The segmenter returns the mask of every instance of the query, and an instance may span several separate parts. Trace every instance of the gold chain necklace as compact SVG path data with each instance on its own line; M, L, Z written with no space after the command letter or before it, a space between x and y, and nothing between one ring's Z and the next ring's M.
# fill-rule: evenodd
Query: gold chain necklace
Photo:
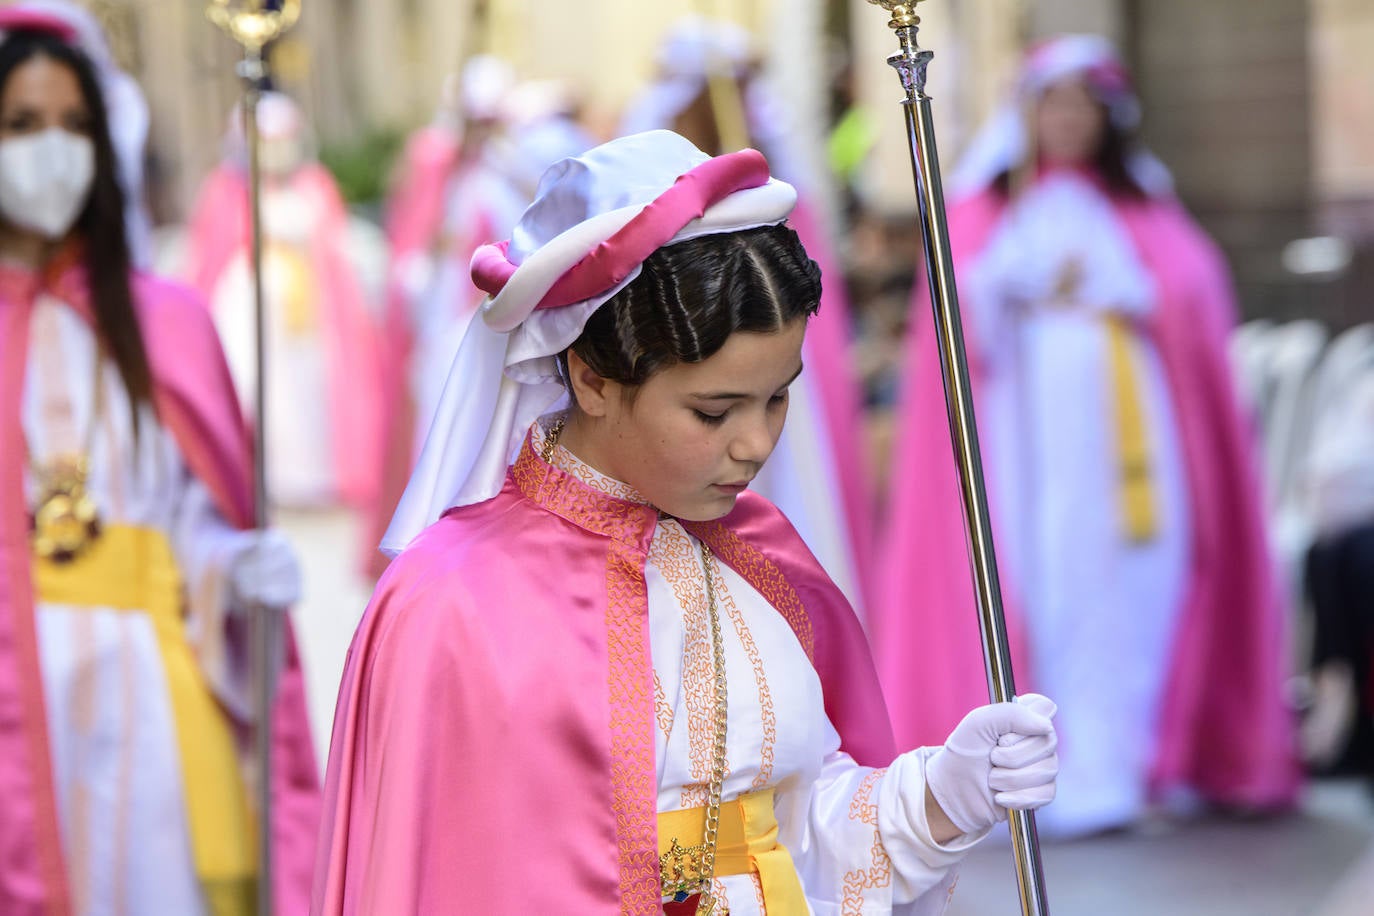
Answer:
M103 410L104 388L102 376L101 350L98 344L95 349L94 386L91 415L81 450L58 453L41 462L30 456L29 465L38 485L38 502L31 519L31 546L37 557L57 563L69 563L87 551L100 534L101 526L98 508L87 491L91 454L99 418ZM45 411L53 414L51 403ZM71 412L69 404L63 412Z
M709 613L709 626L712 644L714 685L714 744L702 844L684 847L673 837L668 851L660 855L660 878L664 895L673 895L675 902L683 902L691 893L700 891L697 916L729 916L713 893L720 813L727 758L728 693L724 651L710 548L702 541L700 549ZM565 418L559 417L545 434L540 456L546 464L551 464L560 437L565 427Z

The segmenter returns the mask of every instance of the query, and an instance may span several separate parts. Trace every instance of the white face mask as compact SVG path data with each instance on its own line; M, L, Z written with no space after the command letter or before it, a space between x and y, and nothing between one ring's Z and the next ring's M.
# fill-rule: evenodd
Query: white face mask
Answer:
M94 150L92 140L55 127L36 133L0 141L0 212L10 223L52 239L63 237L76 220L89 198L94 179Z

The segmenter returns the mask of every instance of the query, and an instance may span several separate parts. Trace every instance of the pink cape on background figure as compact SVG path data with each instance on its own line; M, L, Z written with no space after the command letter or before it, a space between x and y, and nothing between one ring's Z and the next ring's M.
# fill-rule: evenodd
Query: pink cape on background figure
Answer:
M371 578L379 577L389 560L377 549L411 473L415 459L413 445L417 420L408 374L415 339L404 277L399 269L433 245L443 226L448 182L459 160L461 144L451 130L431 125L416 131L405 147L395 188L388 203L385 225L390 254L385 293L381 364L382 403L386 406L381 429L378 489L363 525L363 569Z
M1190 570L1162 711L1150 786L1158 792L1186 786L1213 802L1260 807L1282 806L1294 801L1299 782L1293 724L1283 698L1286 628L1267 542L1253 444L1233 393L1225 342L1236 315L1222 257L1174 199L1114 203L1158 289L1157 307L1147 328L1161 355L1179 423L1193 524ZM900 746L941 741L964 713L988 698L966 540L927 287L922 274L913 307L884 545L877 579L877 600L869 631ZM957 269L984 247L1006 204L990 190L966 198L950 210L950 235ZM1015 587L1001 571L1019 691L1035 689ZM964 323L975 395L980 385L977 342L971 320Z
M51 769L34 619L28 524L25 514L23 448L5 447L0 454L0 580L0 796L5 815L0 821L0 912L10 916L59 916L70 912ZM172 432L192 472L207 486L224 518L247 529L253 521L250 445L215 331L201 300L184 287L140 274L133 281L133 292L154 382L154 403L160 421ZM271 730L274 758L272 782L275 877L274 897L278 913L293 916L306 911L319 810L318 778L305 707L304 680L288 625L286 669L280 674ZM0 435L6 443L22 442L21 406L28 350L28 320L37 287L31 278L6 277L0 290ZM54 295L90 315L83 272L74 267L53 280Z
M815 380L827 427L845 519L858 592L854 602L865 616L873 599L873 552L874 496L870 483L868 453L862 421L863 411L862 389L851 353L853 334L850 307L842 273L825 233L802 196L788 219L810 256L822 270L822 296L819 310L808 324L804 354L807 374Z
M381 431L383 405L377 336L363 293L346 248L347 213L331 176L320 164L312 162L302 166L289 178L290 187L322 211L310 248L310 264L317 287L327 362L330 426L336 479L342 500L352 506L369 506L377 490L378 443ZM204 181L188 228L188 280L212 303L219 280L237 256L248 250L250 236L246 175L234 166L220 165Z
M661 915L654 739L656 725L644 566L657 521L656 509L602 494L537 458L527 442L498 496L447 512L390 565L354 638L340 690L329 763L313 912L330 916L386 912L442 913L458 900L464 912ZM850 607L776 508L748 492L725 519L686 526L767 599L789 623L822 678L827 713L851 755L862 764L885 766L895 757L888 721L864 636Z

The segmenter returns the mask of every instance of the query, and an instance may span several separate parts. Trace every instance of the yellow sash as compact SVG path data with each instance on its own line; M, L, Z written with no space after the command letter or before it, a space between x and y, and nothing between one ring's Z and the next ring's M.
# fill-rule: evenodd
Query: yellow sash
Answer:
M159 531L129 526L110 526L73 562L60 564L34 557L34 592L41 602L148 614L154 627L175 720L189 830L197 872L212 916L249 916L255 908L256 832L230 723L205 682L184 633L181 575L168 540Z
M807 905L797 872L787 849L777 842L778 827L774 812L772 788L721 803L715 873L717 877L754 873L759 876L766 908L769 913L787 914L807 912ZM679 848L696 846L704 842L706 807L659 813L658 828L660 861L673 854L674 844Z
M1131 331L1127 320L1120 315L1108 314L1105 319L1109 343L1109 373L1114 398L1119 482L1118 498L1127 539L1134 542L1149 541L1158 534L1158 522L1154 475L1150 460L1149 437L1137 370L1131 349Z

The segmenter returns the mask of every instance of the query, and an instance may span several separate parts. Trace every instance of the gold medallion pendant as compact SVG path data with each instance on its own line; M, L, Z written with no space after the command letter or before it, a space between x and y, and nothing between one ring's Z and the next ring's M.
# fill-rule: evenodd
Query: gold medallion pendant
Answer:
M70 454L51 459L39 472L41 486L39 502L32 519L31 544L36 556L59 564L74 561L91 546L100 533L100 521L97 507L86 491L86 481L89 469L89 461L86 455Z

